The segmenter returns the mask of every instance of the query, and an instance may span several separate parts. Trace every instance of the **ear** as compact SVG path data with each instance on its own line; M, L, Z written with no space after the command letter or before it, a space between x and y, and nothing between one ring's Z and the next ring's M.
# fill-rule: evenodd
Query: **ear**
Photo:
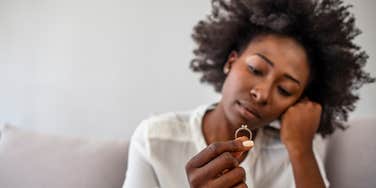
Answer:
M238 53L236 51L232 51L229 55L227 60L224 66L224 70L223 70L225 74L228 74L229 73L233 63L238 59Z

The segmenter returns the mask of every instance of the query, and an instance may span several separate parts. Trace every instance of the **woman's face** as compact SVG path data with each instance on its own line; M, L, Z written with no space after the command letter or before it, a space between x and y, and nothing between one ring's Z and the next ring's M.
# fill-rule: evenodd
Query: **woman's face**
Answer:
M222 97L221 104L224 109L225 116L232 126L238 127L242 124L246 123L251 128L258 128L268 124L272 121L279 118L285 110L299 100L307 84L309 76L309 67L306 53L302 46L293 39L288 37L273 35L262 35L253 39L241 55L233 51L229 57L226 66L230 68L222 89Z

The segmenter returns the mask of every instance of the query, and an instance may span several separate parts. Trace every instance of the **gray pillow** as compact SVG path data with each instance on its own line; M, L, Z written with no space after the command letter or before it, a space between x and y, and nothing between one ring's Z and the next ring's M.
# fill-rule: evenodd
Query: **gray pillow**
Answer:
M75 138L51 135L22 130L15 127L5 125L1 131L0 144L0 187L3 188L97 188L121 188L125 177L126 163L128 142L125 140L106 140Z

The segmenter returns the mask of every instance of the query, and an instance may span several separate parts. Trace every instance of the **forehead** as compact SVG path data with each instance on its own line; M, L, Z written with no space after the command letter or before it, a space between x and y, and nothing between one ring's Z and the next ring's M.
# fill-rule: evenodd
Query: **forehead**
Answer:
M247 58L250 56L255 55L255 53L259 53L263 55L273 62L274 66L272 67L278 72L291 74L293 76L297 77L300 81L304 83L308 80L309 72L308 58L304 49L298 42L291 38L283 36L273 35L264 35L262 36L258 36L252 40L244 51L241 55L241 58Z

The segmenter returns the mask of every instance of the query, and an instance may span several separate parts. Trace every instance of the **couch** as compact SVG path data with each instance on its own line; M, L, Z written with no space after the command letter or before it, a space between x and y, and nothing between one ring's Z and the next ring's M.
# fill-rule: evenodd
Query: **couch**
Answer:
M104 188L121 188L125 177L128 143L127 139L121 140L101 140L95 139L67 137L26 131L12 126L3 126L0 132L0 188ZM325 161L325 166L328 176L332 188L376 188L376 138L372 135L376 133L375 117L353 119L349 122L350 126L346 131L338 131L324 142L322 149Z
M78 138L46 134L23 130L15 127L5 125L2 129L0 135L0 188L121 188L125 177L128 141L126 139L122 140L104 140L89 138Z

